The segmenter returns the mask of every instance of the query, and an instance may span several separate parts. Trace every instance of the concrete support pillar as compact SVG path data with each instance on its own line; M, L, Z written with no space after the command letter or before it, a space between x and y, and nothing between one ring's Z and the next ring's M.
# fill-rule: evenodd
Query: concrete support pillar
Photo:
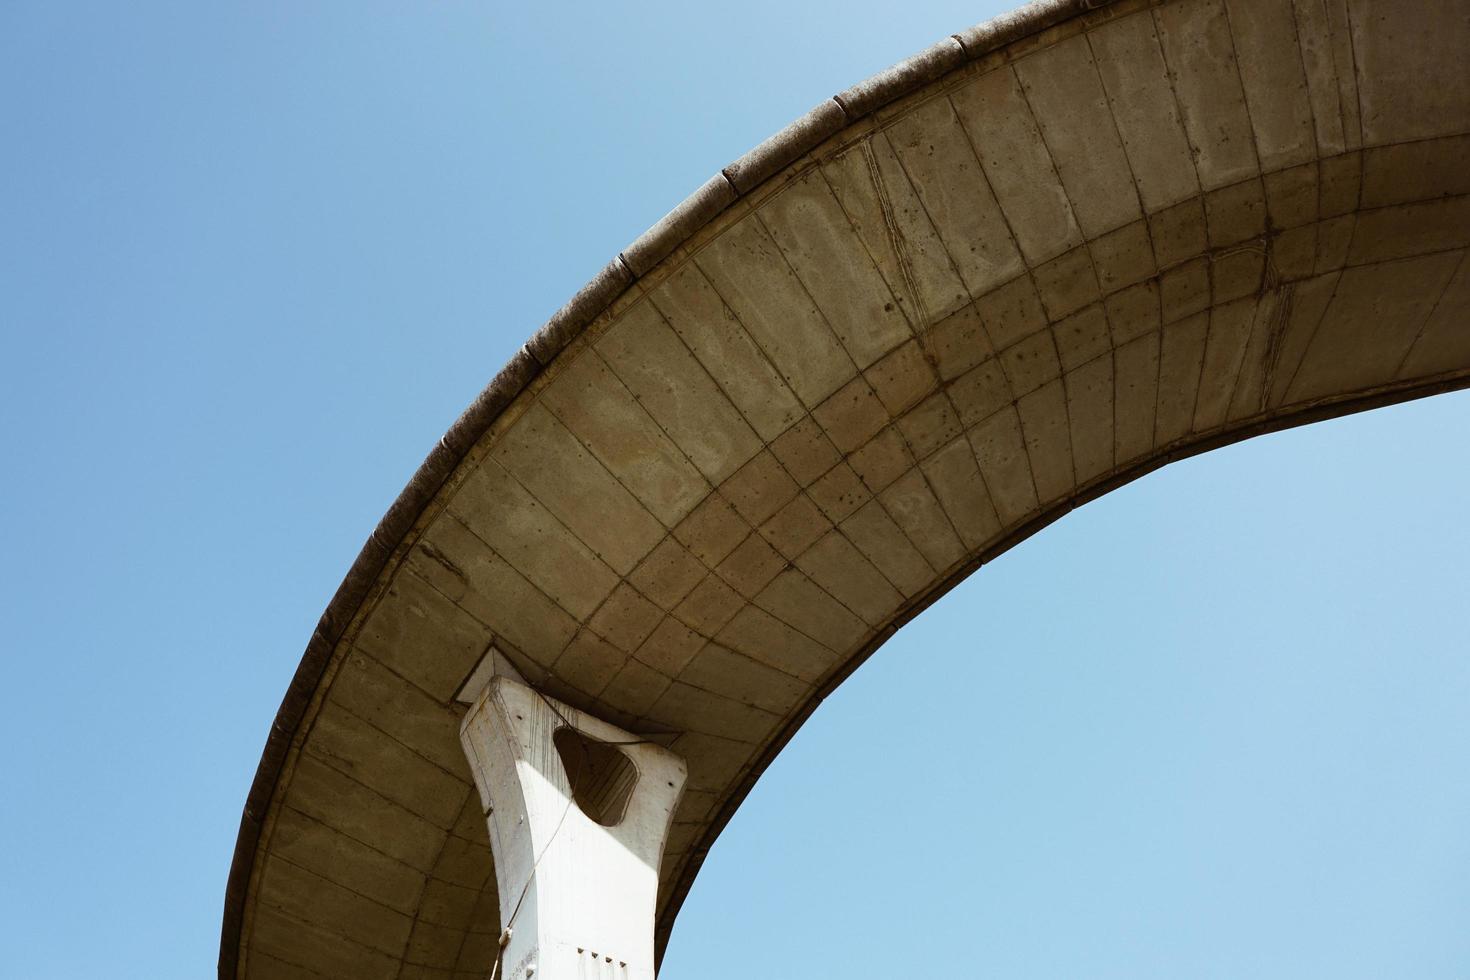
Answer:
M492 676L462 722L460 736L486 813L495 865L503 932L500 977L513 980L654 980L654 920L659 866L672 817L686 777L685 763L670 751L538 693L506 675Z

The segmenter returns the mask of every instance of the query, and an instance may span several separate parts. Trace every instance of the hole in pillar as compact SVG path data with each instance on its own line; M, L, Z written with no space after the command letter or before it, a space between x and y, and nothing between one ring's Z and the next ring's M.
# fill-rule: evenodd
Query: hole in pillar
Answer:
M553 735L553 741L569 781L574 801L589 818L604 826L614 826L621 822L625 814L638 778L637 769L625 755L615 746L591 738L569 727L560 727Z

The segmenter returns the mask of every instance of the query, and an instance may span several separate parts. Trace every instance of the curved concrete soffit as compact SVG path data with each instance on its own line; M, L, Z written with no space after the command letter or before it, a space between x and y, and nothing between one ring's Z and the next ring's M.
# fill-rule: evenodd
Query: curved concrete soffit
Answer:
M431 503L506 409L577 339L641 281L733 206L783 183L811 151L895 102L1016 44L1078 19L1096 18L1100 24L1117 11L1149 10L1146 0L1044 0L955 35L823 103L720 172L613 259L519 350L440 440L370 536L319 621L273 723L244 811L226 892L219 964L220 978L236 978L248 895L251 891L262 834L276 789L333 668L345 631L385 587L421 531ZM1080 505L1169 462L1265 432L1470 385L1470 348L1467 344L1464 364L1399 383L1374 385L1343 397L1306 400L1267 419L1250 418L1235 426L1221 425L1205 437L1116 468L1017 524L899 609L853 656L816 685L749 766L738 788L716 804L702 836L689 844L689 855L661 913L658 938L661 952L679 906L710 845L764 769L825 696L899 628L986 561ZM1351 18L1350 3L1368 0L1331 0L1320 16ZM1445 290L1452 275L1463 293L1464 264L1447 267ZM1370 146L1362 135L1347 146L1356 153ZM1465 161L1464 147L1455 150L1450 167ZM1463 225L1463 207L1447 219ZM1264 153L1254 176L1266 177ZM1438 193L1466 195L1470 186ZM1452 92L1447 99L1464 101L1464 92ZM1319 143L1314 158L1327 156ZM1330 60L1335 52L1315 52Z

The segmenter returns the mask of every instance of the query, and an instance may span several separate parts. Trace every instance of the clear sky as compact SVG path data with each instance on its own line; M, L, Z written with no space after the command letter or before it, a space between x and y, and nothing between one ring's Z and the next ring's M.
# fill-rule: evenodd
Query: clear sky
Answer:
M223 892L241 808L272 717L315 622L366 536L435 440L523 340L609 257L719 168L822 98L1001 8L994 4L809 2L574 4L311 2L4 2L0 7L0 529L9 554L0 575L0 978L200 978L214 971ZM766 977L1453 978L1470 972L1470 654L1467 577L1470 396L1461 393L1258 440L1168 468L1079 511L984 569L898 636L817 712L731 822L686 903L665 962L664 980Z

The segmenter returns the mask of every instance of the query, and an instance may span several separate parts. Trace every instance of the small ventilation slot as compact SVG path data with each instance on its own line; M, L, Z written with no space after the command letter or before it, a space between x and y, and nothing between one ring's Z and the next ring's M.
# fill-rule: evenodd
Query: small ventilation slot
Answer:
M574 801L587 816L604 826L614 826L621 822L625 814L638 778L636 766L615 746L591 738L569 727L561 727L554 732L553 741L569 781Z

